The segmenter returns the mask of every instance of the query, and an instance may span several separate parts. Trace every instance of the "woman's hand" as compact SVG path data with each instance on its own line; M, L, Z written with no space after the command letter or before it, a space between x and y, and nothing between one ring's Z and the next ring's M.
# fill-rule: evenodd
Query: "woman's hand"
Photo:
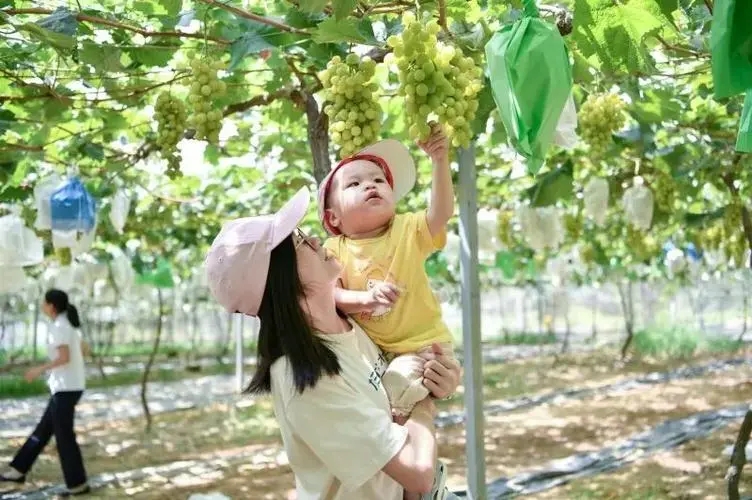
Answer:
M35 367L28 369L25 374L24 377L27 382L32 382L40 376L43 372L43 370L38 367Z
M439 344L436 343L432 345L432 351L428 351L418 354L425 360L424 371L424 384L435 398L442 399L454 394L459 384L461 373L461 369L459 363L454 359L444 354L443 350Z

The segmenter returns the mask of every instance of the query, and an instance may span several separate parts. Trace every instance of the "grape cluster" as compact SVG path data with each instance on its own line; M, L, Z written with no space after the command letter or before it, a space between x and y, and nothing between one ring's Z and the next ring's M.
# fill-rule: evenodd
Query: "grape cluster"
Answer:
M566 213L563 217L564 226L567 234L571 237L572 240L577 240L581 236L583 228L583 223L582 219L579 214Z
M591 152L596 156L602 156L606 151L612 139L612 134L622 128L625 123L624 109L626 104L620 97L611 93L606 94L590 94L581 107L578 117L579 129L581 137L590 147Z
M513 231L513 222L512 222L514 214L511 210L499 210L497 217L497 228L499 241L507 248L510 248L514 246L512 231Z
M673 211L674 204L676 197L676 188L675 183L672 178L664 174L659 174L653 181L651 185L655 201L657 207L666 212L670 212Z
M55 256L59 262L61 266L70 266L72 262L72 254L70 248L64 247L66 248L56 248L54 251Z
M212 99L223 96L226 91L226 84L218 78L218 71L224 68L224 64L220 61L210 61L198 57L191 60L190 65L193 72L193 80L190 86L188 100L192 107L192 114L189 121L190 125L195 131L194 139L205 140L212 144L217 144L222 124L223 112L218 109L213 109Z
M580 247L579 252L580 258L584 264L589 264L595 261L596 254L594 245L591 243L587 243Z
M185 104L168 91L160 93L155 104L155 114L158 124L158 136L156 142L163 157L167 160L168 166L165 174L172 179L181 175L180 168L181 158L180 154L177 150L177 145L184 135L187 119L187 110Z
M406 11L402 19L404 30L400 36L392 35L386 41L393 50L400 84L398 93L405 97L406 120L412 139L426 140L431 132L429 120L433 114L443 126L454 147L468 147L472 136L471 125L478 107L477 93L482 89L482 71L472 57L468 57L457 47L439 42L437 38L441 26L433 19L424 24L418 20L412 12Z
M339 153L341 158L348 157L361 148L375 141L380 134L382 110L374 94L378 89L378 85L372 81L375 74L376 64L369 56L361 58L356 54L351 53L343 60L338 56L333 57L329 62L326 69L320 73L319 77L324 87L325 98L327 102L323 110L329 116L331 139L340 149Z
M649 260L658 255L660 247L654 237L636 228L628 223L625 227L625 241L633 256L639 261L644 262Z

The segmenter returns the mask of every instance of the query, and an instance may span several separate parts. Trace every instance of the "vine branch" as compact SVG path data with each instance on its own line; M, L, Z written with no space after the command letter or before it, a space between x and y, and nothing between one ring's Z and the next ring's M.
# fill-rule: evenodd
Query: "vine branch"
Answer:
M256 22L274 27L282 31L297 34L309 35L307 31L289 26L285 24L247 11L227 4L227 3L216 0L198 0L205 4L217 7L232 13L239 17L251 20Z
M447 24L447 20L446 1L444 0L438 0L438 22L439 24L445 32L449 32Z
M206 36L201 33L187 33L176 31L153 31L125 24L104 18L81 13L74 15L79 22L84 22L121 29L139 34L145 37L163 37L186 38L208 40L228 46L231 42L222 38L211 36ZM33 7L35 8L9 9L2 12L10 16L23 15L49 15L53 13L52 9Z

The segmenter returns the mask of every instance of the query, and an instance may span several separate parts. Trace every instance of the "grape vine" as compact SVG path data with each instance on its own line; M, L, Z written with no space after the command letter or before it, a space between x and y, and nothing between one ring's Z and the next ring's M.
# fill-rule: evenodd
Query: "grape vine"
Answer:
M454 147L468 147L472 137L471 125L478 107L477 93L482 89L482 72L472 57L465 56L460 48L438 41L437 35L441 29L438 23L433 19L424 24L412 12L406 11L402 18L404 29L401 35L391 35L386 42L392 48L400 82L399 93L405 97L405 110L409 133L414 140L426 140L430 133L429 121L434 114L443 126Z
M332 142L340 148L339 153L341 158L349 156L378 139L380 133L382 110L375 96L379 86L372 81L375 74L376 64L370 57L361 58L356 54L350 53L343 61L338 55L331 59L325 70L320 73L319 77L324 87L324 92L327 103L323 109L330 121L330 133Z
M224 68L224 64L220 61L210 61L206 59L196 57L189 62L193 73L193 80L189 88L188 102L192 105L192 112L189 122L190 127L195 130L195 139L205 140L211 144L217 144L219 140L219 135L222 125L223 112L218 109L213 109L213 99L223 96L226 92L226 84L218 78L218 71Z
M619 96L611 93L605 94L590 94L582 106L578 114L578 121L580 134L583 140L588 144L593 155L599 157L605 154L612 140L612 134L623 127L626 120L624 115L625 103Z

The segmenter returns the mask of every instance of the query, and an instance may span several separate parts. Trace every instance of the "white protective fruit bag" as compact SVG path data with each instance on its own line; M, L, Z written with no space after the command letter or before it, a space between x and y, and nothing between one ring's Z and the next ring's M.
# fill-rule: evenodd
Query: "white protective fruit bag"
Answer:
M82 233L74 230L70 231L52 230L52 241L54 249L70 248L72 259L88 251L92 246L94 241L97 228L97 222L95 221L94 229L86 233Z
M121 251L116 252L112 252L113 258L109 265L111 270L113 281L121 295L131 289L136 279L136 274L132 267L130 259Z
M537 252L541 251L548 247L554 249L558 247L564 237L560 216L557 209L551 206L536 208L528 206L520 206L517 211L517 217L520 223L524 239L529 247Z
M9 214L0 218L0 266L22 267L40 264L44 260L43 243L41 239L37 237L33 230L27 228L20 216L20 212L18 208L14 207L13 211Z
M537 208L546 239L546 247L553 249L557 249L564 240L566 235L565 234L560 212L555 206L549 206L545 207Z
M684 253L681 249L674 247L669 250L666 254L665 261L670 274L675 275L679 273L685 269L687 265L687 260Z
M0 294L13 294L22 292L32 283L21 266L0 266L0 276L3 276L0 280Z
M130 210L131 200L123 190L119 189L112 198L109 217L114 229L118 234L122 234L124 226L126 222L128 214Z
M587 217L591 218L598 226L602 226L606 221L609 196L609 187L608 183L605 179L593 177L588 181L583 190L584 211Z
M571 92L566 102L559 119L555 132L553 142L562 147L569 150L575 148L579 140L576 130L577 128L577 113L572 93Z
M44 270L40 281L45 289L50 288L57 288L66 291L72 290L75 284L74 273L74 269L70 266L51 266Z
M541 226L540 219L535 208L527 205L517 208L517 218L520 224L523 237L527 245L536 252L542 251L546 245L546 237Z
M480 209L477 214L478 230L478 243L479 251L492 252L494 253L501 248L498 239L498 228L497 230L498 211L494 210Z
M37 213L34 227L39 230L51 230L51 205L50 200L53 193L63 184L64 180L58 175L53 173L49 176L37 182L34 188L34 196Z
M651 227L654 207L654 199L652 191L644 185L643 179L639 176L635 177L633 186L626 189L622 198L622 202L627 220L635 227L642 230L647 230Z

